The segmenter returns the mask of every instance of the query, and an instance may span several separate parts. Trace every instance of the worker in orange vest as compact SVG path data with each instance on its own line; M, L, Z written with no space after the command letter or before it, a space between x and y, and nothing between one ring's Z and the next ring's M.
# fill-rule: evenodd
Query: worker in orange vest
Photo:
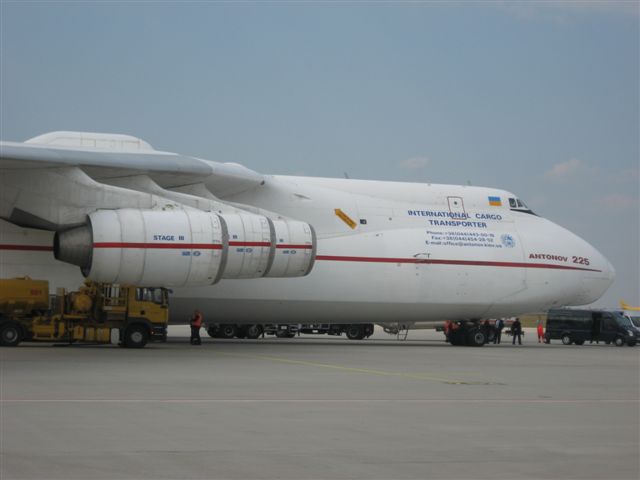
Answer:
M200 329L202 326L203 317L200 311L196 309L190 321L191 333L190 343L193 345L201 345Z

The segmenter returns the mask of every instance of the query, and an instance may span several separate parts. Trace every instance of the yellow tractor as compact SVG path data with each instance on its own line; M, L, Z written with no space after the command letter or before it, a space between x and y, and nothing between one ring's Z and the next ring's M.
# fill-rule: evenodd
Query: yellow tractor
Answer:
M154 288L95 283L88 281L75 292L67 292L60 288L55 296L49 297L49 286L47 281L26 278L0 279L0 346L16 346L22 341L38 341L75 343L118 344L124 347L143 348L149 340L165 341L169 316L168 303L168 291L163 288Z

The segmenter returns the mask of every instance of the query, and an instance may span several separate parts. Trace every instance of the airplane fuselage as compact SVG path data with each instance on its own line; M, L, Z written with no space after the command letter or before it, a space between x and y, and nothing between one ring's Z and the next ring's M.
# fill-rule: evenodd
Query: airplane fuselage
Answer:
M206 321L224 323L331 323L382 322L493 318L560 306L587 304L600 297L613 281L613 269L607 260L584 240L530 211L512 194L506 191L480 187L298 177L273 176L259 187L222 197L222 201L272 212L313 225L317 239L315 263L307 276L296 278L269 278L225 280L210 286L174 288L172 298L172 321L185 321L195 307L203 311ZM22 228L1 220L0 277L27 276L49 280L52 291L58 287L75 288L84 280L78 268L55 260L51 254L52 233ZM170 242L171 231L159 231L154 233ZM289 254L298 254L293 247Z

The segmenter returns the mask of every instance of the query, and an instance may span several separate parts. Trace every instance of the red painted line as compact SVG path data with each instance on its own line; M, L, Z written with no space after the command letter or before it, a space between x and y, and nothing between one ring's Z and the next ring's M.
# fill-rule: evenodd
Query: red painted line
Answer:
M98 242L93 244L93 248L130 248L153 249L192 249L215 250L219 250L223 248L221 244L195 243L147 243L125 242Z
M315 259L323 261L360 262L369 263L396 263L419 264L451 265L474 266L506 267L507 268L534 268L584 271L601 272L601 270L561 265L535 263L513 262L480 261L458 260L426 259L408 258L370 257L342 256L318 255Z
M23 251L53 251L53 246L31 245L6 244L0 244L0 250Z
M601 270L563 265L537 263L482 261L456 260L405 258L381 257L368 257L321 255L317 255L316 259L322 261L358 262L363 263L392 263L446 265L481 266L511 268L530 268L600 272ZM224 247L220 244L188 244L113 242L99 242L93 244L94 248L131 248L154 249L190 249L219 250ZM0 250L21 251L54 251L52 246L33 245L0 244ZM267 242L229 242L229 246L256 246L267 247L272 245ZM275 247L279 249L312 249L311 245L280 244Z
M271 243L269 242L253 242L233 241L229 241L229 246L254 247L271 247Z

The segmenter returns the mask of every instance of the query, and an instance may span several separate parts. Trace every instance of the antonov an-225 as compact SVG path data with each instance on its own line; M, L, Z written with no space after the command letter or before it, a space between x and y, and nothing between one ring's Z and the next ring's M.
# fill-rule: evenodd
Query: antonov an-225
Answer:
M222 163L154 150L146 141L126 135L55 131L23 142L0 142L0 277L28 276L49 280L52 289L76 287L84 276L95 281L172 288L172 319L185 321L195 307L201 310L208 322L247 324L416 322L447 319L466 321L470 344L480 343L474 321L563 306L587 304L599 299L613 282L614 270L605 257L584 240L530 210L518 197L508 191L480 187L263 175L234 163Z

